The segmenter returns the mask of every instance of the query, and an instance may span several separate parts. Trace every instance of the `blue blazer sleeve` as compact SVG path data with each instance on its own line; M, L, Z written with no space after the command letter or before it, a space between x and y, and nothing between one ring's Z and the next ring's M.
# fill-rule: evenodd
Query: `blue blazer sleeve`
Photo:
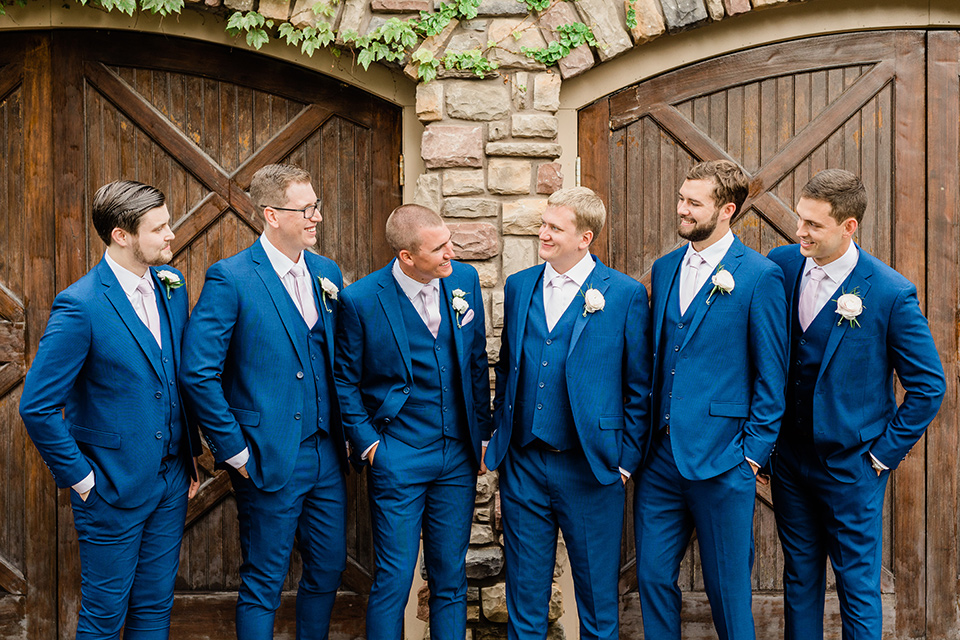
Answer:
M342 423L346 436L357 449L356 454L361 455L370 445L379 440L379 436L365 407L360 387L364 363L364 327L357 309L357 301L353 300L351 287L347 287L341 294L341 303L338 316L334 364L334 378L339 399Z
M641 284L630 302L630 307L627 316L629 324L624 328L625 334L623 362L624 435L620 466L630 474L636 473L645 457L650 438L650 394L652 381L651 318L646 288Z
M20 404L20 413L28 433L54 477L58 488L70 487L85 478L93 469L70 434L60 409L65 405L84 366L91 344L90 318L81 301L74 297L70 289L56 297L47 326L36 356L26 378Z
M247 446L240 427L225 398L221 380L230 343L239 315L239 306L236 283L221 263L216 263L208 269L204 286L190 319L184 336L182 361L179 375L182 391L188 399L192 413L199 422L216 460L222 462L238 454Z
M474 318L468 327L472 327L474 334L471 341L472 350L469 356L472 367L470 374L470 383L473 388L474 412L479 434L482 441L489 440L491 433L491 397L489 364L486 349L486 333L485 314L482 293L479 283L479 277L472 268L473 290L472 299L477 302L470 307L474 310Z

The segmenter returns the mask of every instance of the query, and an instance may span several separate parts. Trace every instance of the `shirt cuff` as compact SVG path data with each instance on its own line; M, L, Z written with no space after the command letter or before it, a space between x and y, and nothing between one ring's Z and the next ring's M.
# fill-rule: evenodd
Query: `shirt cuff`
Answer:
M241 452L227 459L225 462L232 467L239 470L241 468L249 461L249 450L246 446Z
M369 446L362 452L361 456L361 460L367 460L370 452L375 446L379 444L380 440L377 440Z
M483 448L489 447L488 446L490 441L489 440L485 440L481 443Z
M753 465L755 465L758 469L762 467L762 465L761 465L752 459L746 456L745 457L746 460Z
M880 471L889 470L889 467L885 465L877 458L870 452L868 452L872 460L872 465L875 470Z
M622 476L624 476L629 479L632 475L632 474L623 468L622 467L618 467L619 471L620 472Z
M91 490L95 485L95 478L94 473L92 470L86 477L77 483L72 485L72 489L81 495Z

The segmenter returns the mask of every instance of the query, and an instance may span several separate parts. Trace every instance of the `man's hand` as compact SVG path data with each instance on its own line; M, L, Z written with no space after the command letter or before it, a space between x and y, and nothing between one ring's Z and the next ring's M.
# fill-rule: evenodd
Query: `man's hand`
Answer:
M238 473L245 479L249 479L249 475L246 469L246 465L245 464L238 469L237 468Z
M488 469L485 463L485 455L487 450L487 446L483 446L482 449L480 468L477 475L483 475L487 473Z
M193 460L194 470L194 476L191 480L190 485L188 491L188 499L193 499L197 493L200 485L198 469L198 458L194 456Z
M767 474L759 474L760 466L750 460L747 460L757 480L758 484L763 485L768 485L770 481L770 478Z
M83 502L87 502L86 501L90 493L90 490L86 490L88 491L79 494L80 497Z
M372 446L367 455L367 459L370 464L371 468L374 466L374 461L375 453L379 446L379 442Z

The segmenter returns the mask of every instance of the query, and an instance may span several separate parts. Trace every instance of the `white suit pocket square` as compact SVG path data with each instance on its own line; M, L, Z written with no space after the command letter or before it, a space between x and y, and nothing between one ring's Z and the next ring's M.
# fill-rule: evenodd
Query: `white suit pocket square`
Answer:
M460 326L462 327L466 325L471 322L474 318L474 312L472 309L468 309L464 315L460 322Z

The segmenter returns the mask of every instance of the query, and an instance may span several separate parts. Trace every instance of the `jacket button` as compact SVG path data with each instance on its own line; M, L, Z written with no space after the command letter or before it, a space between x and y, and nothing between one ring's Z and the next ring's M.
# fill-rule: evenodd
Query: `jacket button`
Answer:
M305 376L304 375L302 371L298 371L296 374L297 379L301 379Z
M296 421L301 419L301 415L298 411L298 413L296 413L294 417Z
M404 394L409 394L410 392L410 388L406 386L402 390Z
M160 392L156 392L155 394L155 398L157 399L161 399L162 397L162 393Z
M385 418L383 422L384 422L385 425L390 423L391 422L390 418Z
M159 440L162 439L162 433L158 431L155 435L155 438Z

